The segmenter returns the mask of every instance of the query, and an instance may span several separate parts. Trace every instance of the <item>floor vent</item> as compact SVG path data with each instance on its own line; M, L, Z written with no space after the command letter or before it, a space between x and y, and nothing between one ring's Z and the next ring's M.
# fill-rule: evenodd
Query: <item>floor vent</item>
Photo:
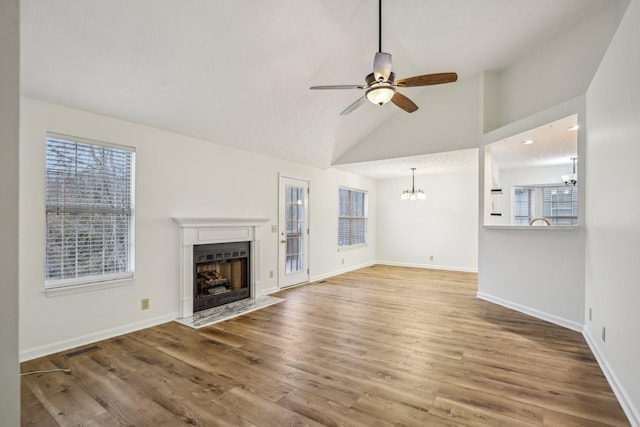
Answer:
M70 358L84 354L89 352L96 351L101 349L101 347L100 347L96 345L88 347L82 349L65 354L64 357L69 358Z

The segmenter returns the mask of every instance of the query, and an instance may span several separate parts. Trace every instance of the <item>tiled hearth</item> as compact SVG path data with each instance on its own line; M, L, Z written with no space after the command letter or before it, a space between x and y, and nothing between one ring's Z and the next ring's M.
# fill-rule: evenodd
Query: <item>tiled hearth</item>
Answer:
M245 299L209 309L197 312L192 316L177 320L178 322L197 329L206 326L242 315L284 301L284 299L265 295L255 298Z

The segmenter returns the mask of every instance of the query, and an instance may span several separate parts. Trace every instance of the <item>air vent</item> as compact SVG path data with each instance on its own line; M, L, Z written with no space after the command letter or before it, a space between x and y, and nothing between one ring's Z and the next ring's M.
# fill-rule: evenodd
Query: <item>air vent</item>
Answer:
M69 358L75 357L86 353L96 351L101 349L102 348L96 345L95 345L93 346L87 347L82 349L65 354L64 357Z

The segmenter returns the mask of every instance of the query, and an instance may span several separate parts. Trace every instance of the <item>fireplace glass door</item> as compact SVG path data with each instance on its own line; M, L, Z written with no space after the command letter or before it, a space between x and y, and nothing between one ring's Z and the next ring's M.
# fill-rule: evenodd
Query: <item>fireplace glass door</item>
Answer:
M250 258L250 242L235 242L233 243L194 245L194 313L199 311L251 297L249 284L250 276L249 262Z

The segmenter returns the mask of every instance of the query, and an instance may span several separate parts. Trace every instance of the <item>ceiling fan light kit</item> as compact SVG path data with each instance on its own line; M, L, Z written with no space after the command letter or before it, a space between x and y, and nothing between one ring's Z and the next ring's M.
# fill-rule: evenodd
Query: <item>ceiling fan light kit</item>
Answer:
M397 91L397 87L419 87L453 82L457 81L457 74L452 72L423 75L399 80L395 83L395 75L392 71L392 55L382 51L382 33L381 28L382 0L379 0L379 48L374 57L373 66L373 72L365 77L366 85L337 85L313 86L309 89L316 90L353 89L365 89L365 95L357 100L343 111L341 115L349 114L368 100L372 103L382 106L390 101L400 108L409 113L418 110L418 106L408 98Z
M373 73L367 76L368 88L365 94L367 99L374 104L383 105L392 100L396 93L396 88L392 85L393 79L393 73L391 73L390 81L382 81L376 82ZM369 80L373 80L370 84Z

